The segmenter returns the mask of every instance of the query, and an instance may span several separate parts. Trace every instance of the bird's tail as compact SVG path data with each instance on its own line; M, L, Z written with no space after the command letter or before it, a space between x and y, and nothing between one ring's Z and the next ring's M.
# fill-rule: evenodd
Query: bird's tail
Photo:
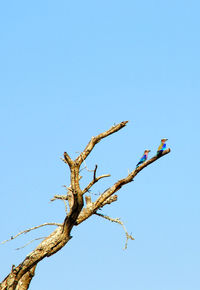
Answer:
M136 166L136 170L138 168L141 163L140 161Z

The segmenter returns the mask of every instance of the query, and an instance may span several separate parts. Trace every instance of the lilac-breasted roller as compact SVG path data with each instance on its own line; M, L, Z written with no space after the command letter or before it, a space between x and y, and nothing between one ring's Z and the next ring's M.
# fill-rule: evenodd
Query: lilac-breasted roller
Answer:
M162 153L166 148L166 142L168 139L167 138L163 138L162 140L161 138L161 143L157 150L157 156L161 155Z
M148 153L152 150L147 150L147 148L144 152L144 154L141 158L139 162L137 163L136 168L137 168L147 160L148 156Z

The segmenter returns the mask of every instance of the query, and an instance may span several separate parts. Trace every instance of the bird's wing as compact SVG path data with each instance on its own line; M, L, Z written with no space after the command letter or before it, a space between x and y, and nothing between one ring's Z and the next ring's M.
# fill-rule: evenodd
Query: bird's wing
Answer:
M162 150L163 146L163 144L161 143L157 150L158 151Z
M139 162L138 162L136 166L138 167L138 166L144 162L147 158L145 154L141 157L141 158Z
M141 157L140 161L142 161L142 162L146 160L146 155L145 154Z

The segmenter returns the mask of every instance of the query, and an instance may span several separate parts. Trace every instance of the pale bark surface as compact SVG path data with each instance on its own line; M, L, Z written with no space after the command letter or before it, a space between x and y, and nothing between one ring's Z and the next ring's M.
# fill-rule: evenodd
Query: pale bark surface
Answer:
M170 149L165 150L160 156L155 156L131 172L126 177L119 180L105 191L92 203L90 196L85 196L85 202L84 200L84 196L96 182L111 175L107 174L98 177L96 176L97 166L95 167L92 181L83 189L80 188L79 179L80 181L80 167L91 152L96 144L100 142L104 138L116 132L125 127L128 121L125 121L113 126L108 130L92 138L85 148L74 161L65 151L63 161L70 167L71 183L68 189L67 195L61 196L56 196L51 200L60 199L68 203L68 207L66 204L66 216L62 224L57 226L57 228L46 238L29 254L26 257L17 267L13 266L11 271L0 285L1 290L7 289L11 290L18 289L16 290L28 289L31 281L34 276L36 266L41 260L54 254L67 244L66 243L71 239L70 233L73 227L78 225L94 214L98 214L98 210L106 205L116 201L117 197L116 192L124 185L132 181L138 173L150 164L170 152ZM128 238L133 238L126 233ZM109 220L113 221L117 221L112 219ZM106 215L105 218L109 219ZM99 216L103 216L100 213Z

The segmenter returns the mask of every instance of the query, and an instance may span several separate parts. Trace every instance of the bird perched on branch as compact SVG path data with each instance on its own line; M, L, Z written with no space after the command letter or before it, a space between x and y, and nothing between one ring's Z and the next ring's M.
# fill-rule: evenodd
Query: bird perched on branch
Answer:
M137 163L136 168L137 168L147 160L148 156L148 154L151 150L146 149L144 152L144 154L141 158L139 162Z
M161 143L157 150L157 156L161 155L162 153L166 148L166 142L168 139L167 138L163 138L162 140L161 138Z

